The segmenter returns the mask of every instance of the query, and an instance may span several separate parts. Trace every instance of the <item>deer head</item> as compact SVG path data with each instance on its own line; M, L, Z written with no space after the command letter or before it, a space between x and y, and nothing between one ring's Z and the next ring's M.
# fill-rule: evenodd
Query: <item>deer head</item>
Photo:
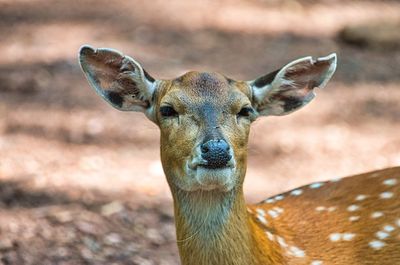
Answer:
M226 192L243 183L246 168L248 135L251 124L258 116L285 115L299 109L310 102L315 96L314 87L323 88L334 73L336 66L336 55L332 54L315 60L310 57L301 58L290 63L280 69L251 81L236 81L217 73L189 72L173 80L157 80L150 76L137 61L113 49L96 49L84 45L80 51L80 64L90 84L99 95L118 110L142 112L161 129L161 155L163 168L171 188L187 191L206 190L215 190Z

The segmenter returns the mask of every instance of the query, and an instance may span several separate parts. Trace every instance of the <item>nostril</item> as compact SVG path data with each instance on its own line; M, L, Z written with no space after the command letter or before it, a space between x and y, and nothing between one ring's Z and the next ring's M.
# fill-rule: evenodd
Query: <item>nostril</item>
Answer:
M209 152L209 146L208 148L207 144L202 144L201 147L201 151L202 153L206 153Z

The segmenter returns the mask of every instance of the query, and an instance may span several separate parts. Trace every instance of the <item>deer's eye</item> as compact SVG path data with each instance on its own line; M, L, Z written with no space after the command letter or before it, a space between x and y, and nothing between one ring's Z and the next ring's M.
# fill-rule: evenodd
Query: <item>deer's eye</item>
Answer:
M238 117L249 117L252 113L253 115L254 111L253 108L249 107L243 107L237 114Z
M160 114L164 117L174 117L178 116L178 114L173 107L169 106L161 106L160 109Z

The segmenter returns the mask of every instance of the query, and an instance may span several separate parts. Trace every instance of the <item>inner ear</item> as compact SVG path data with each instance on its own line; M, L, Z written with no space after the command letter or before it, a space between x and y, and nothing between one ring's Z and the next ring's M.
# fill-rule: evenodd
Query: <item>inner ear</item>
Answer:
M89 46L84 46L80 49L79 56L79 60L83 71L92 87L99 95L114 107L120 110L127 111L136 111L147 112L151 107L152 101L156 88L156 80L149 75L141 66L140 64L130 57L123 54L115 50L104 48L95 49Z
M252 101L253 105L261 115L286 115L302 107L311 101L315 97L314 88L316 87L323 88L331 78L336 68L336 53L331 55L314 59L310 57L301 58L292 62L278 70L249 82L252 92Z

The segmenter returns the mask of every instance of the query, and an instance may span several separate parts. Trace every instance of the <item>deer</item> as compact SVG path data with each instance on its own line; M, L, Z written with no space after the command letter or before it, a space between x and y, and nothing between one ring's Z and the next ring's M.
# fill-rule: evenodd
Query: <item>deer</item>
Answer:
M247 205L244 198L243 186L247 164L248 137L251 123L261 116L279 116L291 113L308 104L315 96L315 88L324 88L336 70L337 58L335 53L322 57L306 57L295 60L272 72L250 81L236 81L219 73L190 71L177 78L169 80L155 79L134 59L116 50L83 45L79 52L79 63L89 83L98 95L117 110L141 112L159 127L161 162L173 199L177 242L181 265L241 265L304 264L313 265L346 264L400 264L400 167L388 168L353 176L312 183L274 196L255 204Z

